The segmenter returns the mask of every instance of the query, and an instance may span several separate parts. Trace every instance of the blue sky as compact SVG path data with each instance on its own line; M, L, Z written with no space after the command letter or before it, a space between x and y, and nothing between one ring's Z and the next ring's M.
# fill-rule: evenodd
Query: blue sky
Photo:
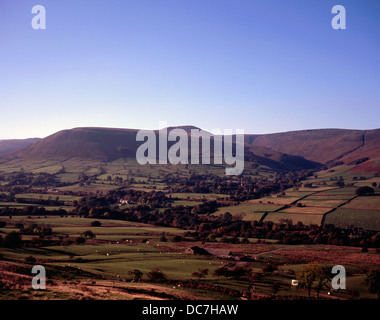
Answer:
M191 124L207 129L243 129L248 133L266 133L319 128L371 129L380 127L380 1L376 0L103 0L94 1L18 0L1 0L0 5L0 139L36 137L44 137L59 130L85 126L156 129L161 121L167 121L169 126ZM331 27L332 7L337 4L344 5L347 13L347 30L335 30ZM46 30L35 30L31 27L32 7L38 4L46 7Z

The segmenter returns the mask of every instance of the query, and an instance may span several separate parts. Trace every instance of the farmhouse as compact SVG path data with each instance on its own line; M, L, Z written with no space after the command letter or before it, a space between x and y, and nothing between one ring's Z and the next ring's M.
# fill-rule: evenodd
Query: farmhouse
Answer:
M124 204L128 205L129 204L128 200L122 199L120 199L119 202L122 206Z
M187 248L185 251L186 254L199 255L211 255L206 249L198 247L199 246L192 246L194 247Z
M51 188L53 189L48 189L46 193L51 194L59 194L60 192L60 190L55 188Z
M252 261L254 260L250 257L243 254L236 254L238 255L233 255L232 258L233 259L237 261Z

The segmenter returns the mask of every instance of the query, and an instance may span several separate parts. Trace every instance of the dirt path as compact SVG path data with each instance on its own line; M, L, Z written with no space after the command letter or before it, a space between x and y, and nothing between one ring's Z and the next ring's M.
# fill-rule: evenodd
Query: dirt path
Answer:
M258 256L274 252L282 250L284 248L278 248L276 249L275 249L267 251L262 252L252 255L253 258L256 258Z

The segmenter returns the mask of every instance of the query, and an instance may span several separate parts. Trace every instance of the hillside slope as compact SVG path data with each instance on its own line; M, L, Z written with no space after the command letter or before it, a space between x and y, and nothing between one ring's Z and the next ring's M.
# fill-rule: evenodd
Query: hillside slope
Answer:
M136 135L138 130L132 129L98 128L76 128L74 129L60 131L31 145L7 155L9 160L17 159L22 162L22 159L28 160L39 159L60 159L81 158L104 161L112 161L122 158L135 158L137 147L143 143L136 141ZM246 160L253 161L258 164L267 166L275 170L298 170L314 168L318 167L320 164L295 155L290 155L263 147L257 146L248 146L245 150ZM195 127L189 126L177 127L183 129L188 133ZM168 143L169 149L174 142ZM215 135L216 140L221 138ZM174 128L168 128L168 133L169 131Z
M137 130L123 129L99 128L76 128L74 129L60 131L41 140L34 144L15 152L10 155L19 158L25 158L30 159L48 157L48 158L61 157L69 158L78 157L102 160L114 160L118 158L135 156L136 140L136 134Z
M264 147L292 155L300 156L309 160L321 163L327 163L338 160L347 162L357 160L367 156L370 157L376 157L380 148L380 129L372 130L325 129L319 129L317 130L308 130L259 135L245 135L246 143L253 146L259 146Z
M28 139L16 139L4 140L0 140L0 156L5 155L11 152L21 149L34 143L40 140L40 138L30 138Z
M321 165L339 161L352 166L351 171L380 173L380 129L370 130L322 129L318 130L308 130L258 135L245 134L245 152L246 160L260 165L264 165L276 170L298 170L316 168ZM33 138L22 142L30 144L22 149L8 153L10 149L6 149L4 142L2 150L8 150L6 157L8 160L17 159L25 159L29 161L35 159L69 159L74 157L102 161L112 161L122 158L135 158L137 148L142 142L136 142L137 129L97 128L76 128L69 130L64 130L31 144ZM193 126L184 126L175 128L183 128L188 135ZM168 143L168 148L174 143ZM1 161L7 161L3 156ZM221 138L215 135L215 139ZM170 127L167 132L174 128Z

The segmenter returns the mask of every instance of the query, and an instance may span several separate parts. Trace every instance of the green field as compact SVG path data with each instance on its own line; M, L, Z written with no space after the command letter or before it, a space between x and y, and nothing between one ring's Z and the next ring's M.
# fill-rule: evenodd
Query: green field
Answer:
M25 207L34 206L43 207L48 211L54 211L62 209L69 213L72 209L72 207L68 206L43 206L30 204L26 203L8 202L0 202L0 208L5 207L13 208L22 209Z
M96 236L96 240L106 240L112 242L62 246L53 246L37 248L30 248L10 249L2 248L2 253L6 258L22 260L31 255L36 258L42 260L49 259L49 263L62 266L75 265L91 272L111 276L119 275L123 277L128 277L128 272L136 268L146 273L157 267L163 271L172 278L179 279L186 279L191 277L191 273L200 268L207 268L211 271L220 266L220 262L214 258L190 255L186 255L183 250L168 251L167 245L172 244L160 241L160 236L164 233L169 240L172 235L182 235L184 231L176 228L157 227L124 221L106 220L101 219L102 227L93 227L89 226L95 219L67 217L42 217L30 219L25 217L16 216L11 219L4 219L9 226L0 229L0 233L6 233L17 230L9 225L22 222L25 226L29 223L42 224L53 228L53 238L59 236L77 237L87 230L91 230ZM142 242L143 239L150 240L146 243Z
M24 216L15 216L11 219L1 219L8 222L15 223L19 222L24 224L33 223L46 225L53 228L55 233L73 236L77 236L87 230L91 230L100 239L109 237L113 237L113 240L120 240L125 237L129 237L133 235L149 235L157 237L164 233L175 235L180 235L184 233L182 229L163 227L158 227L137 223L126 221L112 220L104 219L98 220L89 218L67 217L69 216L57 217L45 217L35 216L28 218ZM101 221L101 227L92 227L91 224L94 221Z
M358 197L349 202L342 207L343 208L357 209L368 210L378 210L380 215L380 195L375 195L377 196L364 196Z
M310 214L290 213L284 212L278 211L280 212L274 212L270 213L265 217L264 221L271 221L275 223L279 223L283 220L291 220L293 224L296 224L297 222L301 222L305 225L315 224L320 226L323 215L319 214Z
M201 268L210 270L208 274L202 281L237 290L247 290L250 282L254 280L258 294L265 294L271 297L273 281L280 283L279 295L305 296L305 291L292 289L289 281L296 276L291 271L298 271L318 255L319 262L326 265L330 264L324 254L329 252L327 246L286 246L270 235L278 227L264 222L281 223L289 219L295 224L300 221L305 225L333 224L341 228L351 225L369 230L380 231L380 203L379 188L375 188L376 195L356 197L355 191L358 186L380 181L378 177L368 176L368 180L353 181L354 175L348 171L349 167L342 166L319 173L317 178L310 178L289 189L280 190L278 194L269 194L256 200L256 178L274 179L274 173L261 165L250 179L229 178L223 186L238 185L239 189L248 184L249 200L238 201L234 190L221 191L232 195L212 193L173 192L183 190L181 182L197 174L208 174L224 176L224 166L187 166L181 165L141 166L134 160L120 159L112 162L88 161L82 159L56 160L25 163L23 170L27 172L56 174L56 179L65 185L57 189L62 192L79 192L75 195L41 194L33 188L16 189L20 186L5 187L0 207L19 208L35 205L36 200L59 200L64 202L63 206L44 205L46 210L65 209L70 213L83 194L106 194L111 190L123 190L131 189L145 191L162 190L170 200L140 211L139 207L132 204L118 206L120 193L108 205L108 210L120 209L117 214L133 214L141 220L159 224L163 221L145 220L144 214L151 214L156 208L161 213L171 206L195 206L211 200L217 201L219 206L213 216L198 215L199 222L217 220L216 216L231 212L238 227L225 236L219 233L208 234L207 223L195 226L193 231L126 221L99 219L102 225L98 227L90 226L94 220L77 216L23 216L4 214L0 219L8 224L0 230L0 235L4 238L10 231L19 231L15 223L44 225L53 229L53 234L45 237L46 242L39 242L37 234L23 234L22 239L31 241L28 245L17 249L1 248L1 254L6 262L25 263L25 259L32 256L40 263L51 267L71 267L113 279L117 277L125 282L130 280L129 272L137 268L144 273L143 279L147 279L147 273L158 267L169 279L186 280L194 278L191 274ZM337 258L345 260L352 250L354 257L348 264L351 269L348 283L359 290L362 297L374 297L364 290L362 268L378 266L374 247L370 253L361 252L361 248L342 248L337 249ZM249 266L259 279L253 280L218 277L212 274L220 266L237 266ZM217 249L230 250L235 254L247 255L243 261L237 256L227 259L221 257L185 254L185 250L194 245ZM76 244L75 240L83 235L90 230L96 237L92 239L88 238L84 244ZM2 174L20 171L16 164L10 163L2 167ZM271 262L282 267L268 275L261 270ZM239 223L237 217L247 221L264 221L263 225L251 223ZM346 187L335 187L341 176L344 180ZM177 208L179 213L172 225L179 225L181 210ZM260 229L269 225L269 232L260 234ZM251 227L257 229L245 238L246 232ZM209 190L215 192L222 190L213 185ZM171 225L170 217L165 217L165 225ZM289 249L295 250L288 255L280 253ZM213 182L211 175L202 182ZM191 183L186 191L196 190ZM168 289L166 285L160 284L162 288ZM252 173L248 170L243 175Z
M341 228L345 228L347 226L352 225L356 227L360 227L366 229L364 230L369 230L380 231L380 212L378 211L359 210L353 209L349 209L339 208L331 213L327 214L325 222L327 224L333 224L337 227Z
M173 208L175 206L193 206L198 205L202 203L202 201L197 201L181 200L177 200L172 203Z
M52 227L53 231L52 239L69 237L73 239L89 229L96 235L95 240L89 240L84 244L55 245L38 247L2 248L1 253L6 261L11 261L21 263L31 256L50 270L60 267L71 268L70 270L80 270L111 279L117 279L127 284L130 280L130 270L139 269L143 274L143 280L147 280L147 275L153 268L158 268L170 279L182 280L195 279L191 274L199 269L208 269L209 273L202 281L234 290L247 290L249 286L249 281L242 279L224 278L213 275L214 271L221 266L234 264L233 261L211 256L190 255L185 253L185 249L195 244L183 242L176 243L170 240L173 235L182 235L184 231L176 228L165 228L125 221L101 219L101 227L92 227L91 223L96 219L73 217L36 217L30 218L19 216L0 219L7 223L6 227L0 229L0 234L4 235L15 230L16 223L31 224L39 224ZM296 290L290 286L290 282L295 276L288 270L298 271L310 259L308 255L313 255L323 263L325 247L321 246L288 246L277 244L274 239L264 244L251 244L245 245L235 244L207 244L195 243L200 246L226 248L234 252L258 257L257 261L249 262L241 262L245 266L249 266L255 274L261 276L254 281L257 294L272 296L272 282L280 283L279 295L305 296L306 292L302 290ZM353 273L349 275L348 282L350 288L358 288L362 297L373 298L374 296L368 293L360 281L364 279L364 275L355 274L363 264L368 265L366 257L370 257L374 261L373 253L363 253L363 258L356 255L360 248L329 247L338 253L331 252L333 258L341 255L347 257L353 253L350 267ZM270 262L276 261L281 264L280 270L267 274L262 273L262 268ZM289 251L290 257L297 254L305 259L296 264L287 263L281 250ZM193 289L181 288L185 293L198 295L205 293ZM217 299L230 298L216 292L207 296ZM167 238L168 242L162 242L160 238L164 232ZM55 272L48 275L54 279L59 275ZM161 290L168 290L168 286L162 283ZM97 280L96 286L104 285L103 281ZM109 285L113 287L120 286L117 282ZM140 288L146 287L151 284L143 283ZM26 239L30 239L35 236L22 236ZM66 287L69 280L64 278ZM270 216L280 213L269 213ZM70 272L70 278L74 276ZM302 252L306 250L308 254Z
M263 216L265 212L270 212L281 208L281 206L277 205L256 204L254 203L243 203L233 206L227 206L219 208L213 215L219 215L223 214L227 212L231 213L233 215L242 215L243 220L248 221L259 221Z
M81 199L79 198L81 197L66 195L48 194L28 193L21 193L15 195L15 198L30 199L52 200L54 200L58 197L60 201L70 201L70 202Z

